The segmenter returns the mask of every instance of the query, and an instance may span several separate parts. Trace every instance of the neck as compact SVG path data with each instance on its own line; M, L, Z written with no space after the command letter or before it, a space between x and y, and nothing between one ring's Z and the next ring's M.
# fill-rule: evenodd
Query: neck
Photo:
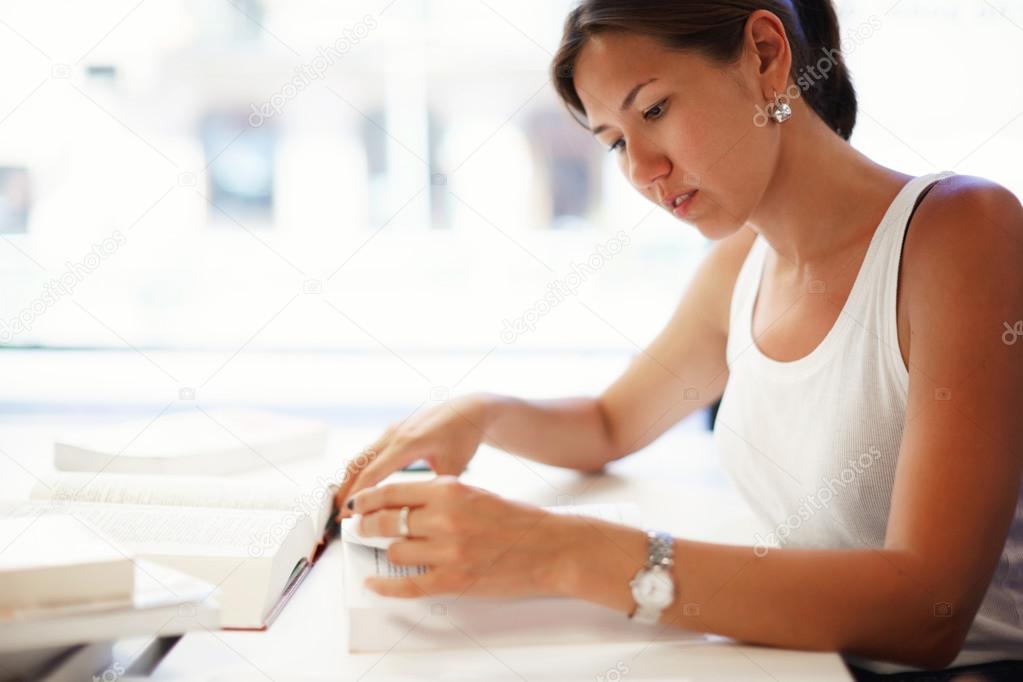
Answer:
M878 165L851 147L814 114L803 101L793 103L794 116L781 126L780 152L772 179L759 206L749 220L749 226L762 235L783 260L798 271L810 270L870 238L885 209L909 177Z

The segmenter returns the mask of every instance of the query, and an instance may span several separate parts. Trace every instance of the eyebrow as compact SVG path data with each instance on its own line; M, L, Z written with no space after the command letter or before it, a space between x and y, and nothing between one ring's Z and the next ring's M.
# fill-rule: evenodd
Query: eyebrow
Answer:
M633 104L639 92L647 85L657 80L657 78L652 78L644 82L638 84L630 90L622 102L620 110L624 113ZM602 124L591 131L594 136L598 135L609 127L609 126Z

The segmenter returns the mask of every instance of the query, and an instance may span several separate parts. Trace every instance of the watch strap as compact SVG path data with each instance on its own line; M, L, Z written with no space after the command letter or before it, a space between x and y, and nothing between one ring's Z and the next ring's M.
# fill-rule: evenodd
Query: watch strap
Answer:
M647 530L647 541L648 552L647 563L640 570L636 577L645 572L651 571L658 567L662 568L670 574L674 561L674 542L671 534L663 531ZM657 624L664 609L637 603L629 618L638 622L650 624Z
M669 567L673 565L674 549L673 537L668 533L663 531L650 530L647 532L648 538L648 556L647 567L650 568L657 565Z

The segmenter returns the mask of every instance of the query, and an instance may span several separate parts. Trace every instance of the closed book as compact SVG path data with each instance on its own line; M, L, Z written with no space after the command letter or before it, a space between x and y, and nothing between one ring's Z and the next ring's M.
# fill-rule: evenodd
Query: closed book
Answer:
M96 601L128 601L132 598L134 574L131 558L126 550L118 546L115 541L87 522L65 513L57 506L49 514L32 517L0 518L0 615L19 610Z
M170 637L193 631L216 629L219 625L219 592L215 585L161 565L139 559L133 565L135 588L127 600L99 601L66 606L56 606L24 610L0 616L0 662L14 655L23 656L35 651L42 655L66 647L90 643L111 641L135 636Z
M246 408L216 408L202 409L197 407L185 411L162 414L154 420L132 420L88 428L64 434L54 443L54 461L56 469L66 471L149 474L220 475L271 467L290 460L324 456L329 428L320 421Z

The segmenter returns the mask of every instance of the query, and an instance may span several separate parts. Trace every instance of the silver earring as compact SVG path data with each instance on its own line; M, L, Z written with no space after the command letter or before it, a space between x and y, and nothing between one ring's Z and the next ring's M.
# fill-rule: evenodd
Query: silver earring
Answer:
M770 117L777 123L781 124L788 120L792 115L792 110L786 98L780 97L775 90L775 101L767 106L767 111Z

